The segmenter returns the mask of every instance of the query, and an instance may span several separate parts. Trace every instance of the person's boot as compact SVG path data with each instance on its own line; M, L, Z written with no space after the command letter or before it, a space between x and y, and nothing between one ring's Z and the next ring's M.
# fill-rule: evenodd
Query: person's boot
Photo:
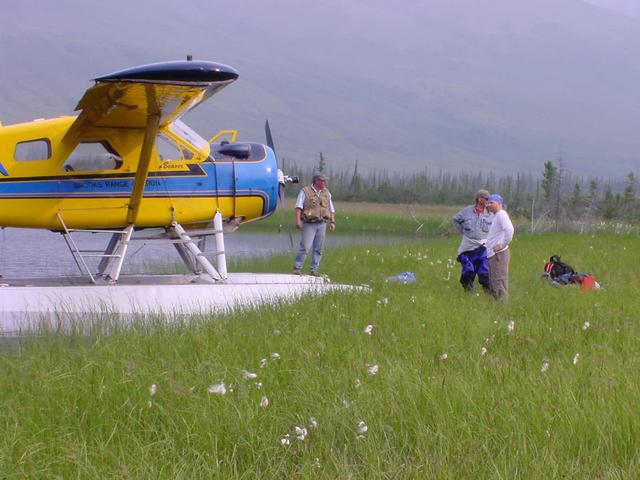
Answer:
M292 274L295 275L301 275L301 269L297 268L294 267L292 271Z

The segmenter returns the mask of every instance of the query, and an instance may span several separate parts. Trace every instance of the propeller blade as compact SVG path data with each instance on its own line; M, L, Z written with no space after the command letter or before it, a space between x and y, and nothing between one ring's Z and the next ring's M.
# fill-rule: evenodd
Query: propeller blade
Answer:
M267 145L275 152L275 148L270 128L268 120L267 120L265 124L265 132Z

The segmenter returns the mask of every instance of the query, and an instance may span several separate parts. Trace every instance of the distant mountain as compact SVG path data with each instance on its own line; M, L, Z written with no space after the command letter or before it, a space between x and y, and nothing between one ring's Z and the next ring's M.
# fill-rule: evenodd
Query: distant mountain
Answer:
M242 138L263 139L263 121L269 117L279 155L301 163L316 162L321 150L330 164L401 171L444 170L540 171L543 162L561 155L574 174L622 175L637 167L640 154L640 107L637 91L640 80L640 21L576 0L400 0L316 0L312 3L290 0L211 2L205 0L102 2L71 0L56 2L0 0L0 63L0 118L4 124L70 112L94 76L140 64L183 58L188 54L233 65L242 74L237 82L187 116L185 120L205 136L223 128L240 128Z
M615 11L631 16L636 17L640 17L640 2L637 0L585 0L594 5L595 5Z

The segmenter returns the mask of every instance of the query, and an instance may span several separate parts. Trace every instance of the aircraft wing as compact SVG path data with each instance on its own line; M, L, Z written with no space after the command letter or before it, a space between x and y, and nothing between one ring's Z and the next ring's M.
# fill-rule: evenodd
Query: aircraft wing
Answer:
M127 221L131 224L135 223L141 203L150 162L152 149L158 130L173 122L218 91L238 78L238 72L229 66L211 62L187 61L165 62L137 67L112 73L95 79L96 85L87 90L75 109L81 112L65 135L63 141L71 149L78 141L84 130L99 128L120 128L145 129L145 134L128 208Z
M177 119L221 89L238 78L238 72L229 66L212 62L198 61L174 61L141 66L112 73L94 79L97 84L86 91L76 108L80 114L66 135L67 140L77 139L83 130L90 127L145 128L150 113L160 113L159 125L160 129Z

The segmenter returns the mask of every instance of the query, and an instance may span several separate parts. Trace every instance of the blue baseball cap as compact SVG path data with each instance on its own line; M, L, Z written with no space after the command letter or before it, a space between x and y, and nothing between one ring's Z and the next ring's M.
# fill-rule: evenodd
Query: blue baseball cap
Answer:
M501 204L503 204L504 203L503 198L501 195L497 194L491 194L490 196L489 194L488 200L491 201L497 202Z

